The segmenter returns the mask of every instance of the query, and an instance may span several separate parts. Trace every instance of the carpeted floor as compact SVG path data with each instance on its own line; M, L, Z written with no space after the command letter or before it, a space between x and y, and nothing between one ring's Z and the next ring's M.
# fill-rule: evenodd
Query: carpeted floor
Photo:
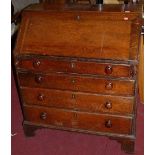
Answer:
M72 132L63 131L46 129L38 130L36 132L36 136L31 138L26 138L24 135L22 128L22 115L20 105L16 88L13 76L12 77L12 134L14 134L14 136L12 136L12 155L128 155L122 151L121 152L121 148L120 144L113 140L109 140L108 138L102 136L98 136L78 133ZM144 140L144 118L143 120L144 113L144 109L143 104L139 103L138 105L137 130L137 138L136 142L135 155L143 155L144 150L143 146Z

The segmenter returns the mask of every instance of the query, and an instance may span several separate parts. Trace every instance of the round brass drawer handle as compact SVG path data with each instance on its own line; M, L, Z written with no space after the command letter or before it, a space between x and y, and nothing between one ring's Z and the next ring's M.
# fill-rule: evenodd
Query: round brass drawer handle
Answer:
M42 120L46 120L47 118L47 113L46 112L42 112L40 115L40 117Z
M112 103L109 101L108 100L105 104L105 106L107 109L111 109L112 107Z
M43 81L43 77L40 75L35 77L35 81L38 83L42 83Z
M112 74L113 68L112 70L112 66L109 65L105 67L105 72L107 75Z
M38 98L39 101L43 101L45 98L44 94L39 94L37 98Z
M107 90L111 90L113 87L113 83L111 82L107 82L105 86L105 87Z
M36 68L38 68L41 64L42 63L38 60L35 60L33 63L33 67Z
M112 127L112 123L111 120L107 120L105 123L105 127L110 128Z

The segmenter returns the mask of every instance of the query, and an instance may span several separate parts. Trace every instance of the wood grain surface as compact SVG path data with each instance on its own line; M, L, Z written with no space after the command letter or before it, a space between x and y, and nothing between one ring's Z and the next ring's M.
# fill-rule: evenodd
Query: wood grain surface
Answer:
M65 91L49 89L31 88L27 88L25 87L21 89L21 91L24 103L30 105L38 105L48 107L54 107L68 109L74 109L80 111L88 112L105 113L119 114L126 115L133 114L133 106L135 101L134 97L125 97L106 95L101 95L89 93L76 92L70 91Z
M132 118L118 117L107 115L103 115L87 113L78 112L74 111L70 111L62 110L54 108L36 107L32 106L34 107L25 106L24 108L24 112L25 120L33 122L33 123L44 124L54 125L59 127L78 128L93 131L107 132L116 133L127 134L131 134ZM107 121L109 121L110 119L111 125L112 126L106 126Z
M49 73L52 72L56 72L73 73L84 74L88 74L93 75L91 74L119 78L123 77L126 78L132 78L132 76L131 72L136 72L132 66L133 65L125 64L109 63L93 62L84 60L82 61L74 60L76 59L67 60L55 58L50 58L46 56L42 58L35 58L37 57L31 58L32 57L28 58L19 58L16 63L16 68L20 70L32 71Z
M24 72L19 72L18 74L20 86L31 87L46 88L50 88L64 90L71 90L76 91L87 92L103 94L123 95L126 96L133 96L135 93L135 87L134 89L135 84L135 80L122 80L108 79L95 77L83 76L79 76L64 74L54 74L56 73L50 74L36 74Z

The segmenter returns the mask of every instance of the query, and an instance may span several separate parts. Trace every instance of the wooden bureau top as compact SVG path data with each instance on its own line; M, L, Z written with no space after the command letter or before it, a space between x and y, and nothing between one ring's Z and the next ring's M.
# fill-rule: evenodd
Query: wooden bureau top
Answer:
M123 11L123 5L103 5L103 11L98 11L95 6L85 5L73 5L69 4L61 5L52 5L38 4L31 6L24 11L16 46L15 51L15 56L20 55L36 55L53 56L57 56L81 58L101 59L114 60L121 60L125 61L138 59L138 53L139 39L141 28L141 7L137 5L136 6L129 6L128 9Z

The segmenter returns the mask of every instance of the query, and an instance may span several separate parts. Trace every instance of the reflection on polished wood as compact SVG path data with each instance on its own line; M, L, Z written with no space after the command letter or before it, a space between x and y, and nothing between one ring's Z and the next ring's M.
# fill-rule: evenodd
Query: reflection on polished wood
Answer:
M139 81L138 79L139 87L139 94L141 102L144 103L144 36L141 36L141 40L140 51L139 66L139 76L138 74Z

